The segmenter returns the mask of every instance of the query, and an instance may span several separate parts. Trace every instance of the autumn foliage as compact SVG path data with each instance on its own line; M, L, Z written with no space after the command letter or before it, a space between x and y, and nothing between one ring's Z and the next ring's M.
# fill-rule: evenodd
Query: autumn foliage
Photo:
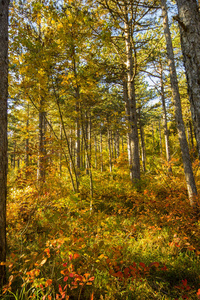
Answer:
M185 188L180 177L165 175L164 168L153 172L142 179L140 189L133 188L128 178L128 173L120 171L123 166L115 164L115 179L108 173L95 172L95 192L92 212L90 208L87 181L83 185L80 194L75 194L70 191L62 178L55 179L55 174L49 174L48 180L44 186L41 194L32 180L26 185L21 184L17 188L20 177L10 178L10 188L8 208L8 242L9 252L7 264L9 280L2 292L2 299L101 299L198 299L200 286L199 273L200 269L199 260L200 251L199 244L200 225L198 219L198 214L189 205Z

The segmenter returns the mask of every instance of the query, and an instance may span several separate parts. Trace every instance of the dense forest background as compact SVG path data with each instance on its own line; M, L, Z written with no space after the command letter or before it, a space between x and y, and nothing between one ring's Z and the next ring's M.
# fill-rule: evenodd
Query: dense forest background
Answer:
M23 0L10 2L9 31L9 87L8 110L8 190L7 213L7 272L8 282L2 289L2 299L78 299L90 300L141 299L200 299L200 266L199 177L199 143L198 104L195 108L197 89L189 86L196 67L189 73L187 58L184 51L184 27L178 9L183 1L123 0L62 0L58 1L38 0ZM188 1L195 3L199 16L197 1Z

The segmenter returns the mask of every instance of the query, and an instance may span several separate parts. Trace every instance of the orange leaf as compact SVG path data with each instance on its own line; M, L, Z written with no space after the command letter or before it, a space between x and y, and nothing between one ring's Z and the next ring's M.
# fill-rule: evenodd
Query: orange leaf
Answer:
M94 276L90 278L89 277L89 281L93 281L94 280Z
M198 289L197 296L199 300L200 298L200 289Z
M52 283L52 279L47 279L46 283L45 284L46 287L51 285Z

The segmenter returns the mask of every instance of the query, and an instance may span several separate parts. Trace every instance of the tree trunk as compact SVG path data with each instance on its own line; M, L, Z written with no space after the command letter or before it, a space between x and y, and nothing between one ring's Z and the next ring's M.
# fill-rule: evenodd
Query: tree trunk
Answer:
M76 157L76 161L77 175L79 178L80 172L80 125L79 114L80 116L79 108L79 104L77 100L76 107L76 116L77 114L76 121L76 141L75 145ZM77 98L79 94L79 93L77 90Z
M13 167L15 170L16 164L16 139L14 142L14 146L13 159Z
M44 101L42 97L41 98L40 102L39 121L39 137L38 156L38 161L37 178L38 182L44 182L45 180L46 158L45 139L45 134L46 130L45 121L46 114L43 107L44 103Z
M178 8L179 17L177 19L179 24L181 39L181 44L185 68L188 87L189 101L190 101L192 117L194 126L196 140L197 140L199 160L200 158L200 16L199 11L198 4L196 0L176 0Z
M162 141L161 128L161 122L159 117L159 136L160 150L160 154L162 157Z
M127 147L128 159L129 167L130 167L132 163L131 161L131 157L130 140L130 119L129 121L130 115L130 110L128 96L127 86L127 82L125 79L123 82L123 96L125 104L126 121L127 125L127 135L126 133L127 141Z
M161 0L162 13L163 17L163 25L165 36L167 49L167 53L170 72L170 77L172 93L175 110L175 115L177 126L180 146L181 148L183 163L187 187L188 194L191 206L195 206L194 198L197 194L197 191L194 177L190 158L188 145L186 137L183 119L182 115L182 111L179 91L176 71L174 59L174 55L173 50L170 30L169 28L168 17L167 13L166 0Z
M0 2L0 262L5 263L6 259L6 209L7 187L7 169L8 165L7 158L7 109L8 87L8 19L9 1L5 0ZM0 267L0 288L5 282L6 276L6 272L5 265L1 264Z
M59 175L61 178L62 174L62 146L63 148L62 143L62 125L60 122L60 145L59 149L60 147L59 152Z
M128 12L127 15L127 19L124 25L125 27L125 37L126 51L127 79L128 102L128 104L130 113L129 117L130 127L130 134L129 132L130 142L131 162L130 175L132 182L136 181L140 179L140 170L139 149L138 133L137 124L136 103L135 94L135 90L133 74L133 58L131 40L130 38L131 36L128 18Z
M169 143L169 136L167 122L167 115L165 99L164 89L163 76L163 71L162 64L160 61L160 75L161 93L162 106L163 112L164 130L165 141L166 155L167 162L170 163L171 157ZM170 173L172 171L171 167L170 165L169 169Z
M100 152L101 166L101 172L103 172L103 152L102 137L102 130L100 127Z
M139 110L139 127L140 131L141 143L141 151L142 161L143 171L146 172L146 158L145 147L144 134L142 124L141 117L140 108Z
M95 155L95 169L97 169L97 137L95 134L94 141Z
M25 149L25 163L27 168L29 165L29 104L28 102L27 109L27 113L26 128L26 134Z
M111 132L109 128L109 126L107 131L108 139L108 144L109 158L109 163L110 173L112 173L112 158L111 143L111 139L110 135L111 137Z

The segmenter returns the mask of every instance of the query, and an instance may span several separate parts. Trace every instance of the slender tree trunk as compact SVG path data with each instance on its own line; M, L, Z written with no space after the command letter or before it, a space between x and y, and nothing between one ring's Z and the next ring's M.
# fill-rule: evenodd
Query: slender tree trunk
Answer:
M141 117L140 108L139 110L139 127L140 131L141 143L141 151L142 161L143 171L146 172L146 158L145 147L144 134L142 124Z
M177 19L179 24L181 39L181 44L185 68L188 87L189 99L191 106L191 110L194 127L196 140L197 140L198 152L199 158L200 160L200 16L199 11L198 4L196 0L176 0L178 8L179 17Z
M170 149L169 142L169 135L167 121L167 115L165 99L164 89L163 76L163 71L162 64L160 61L160 75L161 93L161 97L163 113L164 129L165 142L166 154L166 158L168 163L170 163L171 159ZM170 166L168 170L170 172L172 171L171 166Z
M84 140L85 152L86 160L85 158L86 162L86 174L89 175L89 160L88 162L89 154L88 149L89 145L88 144L89 138L88 133L89 135L89 128L88 130L89 126L88 121L88 115L86 111L85 113L85 127L84 131L85 133Z
M192 123L193 122L189 121L190 135L191 146L193 150L194 149L194 145L193 134Z
M161 0L161 4L163 17L163 25L166 41L168 61L169 65L171 86L173 99L175 110L175 115L177 126L179 139L182 155L184 169L187 187L188 194L191 206L195 206L194 198L197 194L197 191L190 158L188 145L186 137L183 119L182 115L182 111L179 91L176 71L174 59L174 55L173 50L170 30L169 28L168 17L167 13L166 0Z
M117 129L115 138L116 142L116 157L119 158L120 152L120 145L119 147L120 142L119 129L118 131Z
M94 140L95 154L95 167L97 170L97 138L95 134Z
M129 133L130 139L131 161L131 165L130 176L132 181L134 182L140 179L140 169L139 148L137 122L136 104L135 93L134 79L133 72L133 58L131 41L130 36L131 36L128 18L128 13L127 15L127 19L124 25L125 25L125 37L126 51L126 55L127 61L126 59L127 71L127 82L128 98L128 102L130 113L129 119L130 121L130 135Z
M124 153L124 141L123 134L121 138L122 142L122 153Z
M103 151L102 136L102 130L100 127L100 152L101 166L101 172L103 172Z
M7 155L7 109L8 87L8 18L9 2L10 1L6 0L0 2L0 262L5 263L6 259L6 210L7 188L7 170L8 166ZM0 268L0 287L5 283L6 277L6 272L5 265L1 263Z
M79 177L80 173L80 96L79 85L77 79L77 67L76 56L76 52L74 44L73 43L71 47L72 55L72 60L74 76L76 81L75 93L76 103L76 142L75 146L76 154L76 161L77 175L75 176Z
M80 170L80 125L79 114L80 116L79 108L79 104L77 101L76 106L76 116L77 114L76 121L76 140L75 144L76 158L76 164L77 172L77 176L79 176ZM77 92L77 95L79 95L79 92Z
M108 144L109 158L109 163L110 173L112 173L112 158L111 143L111 136L110 138L111 133L109 127L108 128L107 134L108 136Z
M130 140L130 109L128 97L127 85L127 81L125 79L123 82L123 96L125 103L126 122L127 124L127 135L126 133L127 141L127 147L128 159L129 167L131 167L132 161L131 162L131 157Z
M13 166L14 170L16 166L16 146L17 148L16 144L16 140L14 140L14 147L13 160Z
M38 161L37 178L38 182L44 182L45 180L46 159L45 138L45 130L46 132L45 120L46 114L44 110L44 101L42 97L41 98L40 102L39 121L39 138L38 157Z
M84 128L83 116L83 112L81 115L81 119L82 129L83 136L85 147L86 156L87 164L88 173L90 180L90 211L92 211L93 199L94 188L93 187L93 179L91 163L91 157L89 153L90 147L88 147L88 135L87 131L86 131L88 129L87 126ZM90 126L91 128L91 123ZM87 118L87 115L86 116ZM86 130L85 129L86 127Z
M152 135L152 139L153 147L152 147L154 151L155 147L155 143L154 132L153 122L151 125L152 130L151 128Z
M25 163L27 168L29 165L29 104L28 102L27 109L27 113L26 128L26 135L25 150Z
M161 122L159 117L159 136L160 150L160 154L162 157L162 141L161 128Z
M62 125L60 122L60 142L59 157L59 175L61 178L62 174L62 146L63 148L62 143Z
M65 126L61 109L59 101L59 99L56 94L55 90L54 89L54 93L57 99L56 100L59 112L61 124L62 124L62 128L67 145L69 155L70 163L71 163L72 169L74 173L76 184L76 192L79 192L79 180L78 178L76 169L73 157L71 150L71 146L69 142L69 141L65 127ZM70 176L73 183L73 180L72 175L70 170Z
M88 151L89 149L88 153L90 162L91 165L92 153L92 126L91 113L89 112L88 128Z

